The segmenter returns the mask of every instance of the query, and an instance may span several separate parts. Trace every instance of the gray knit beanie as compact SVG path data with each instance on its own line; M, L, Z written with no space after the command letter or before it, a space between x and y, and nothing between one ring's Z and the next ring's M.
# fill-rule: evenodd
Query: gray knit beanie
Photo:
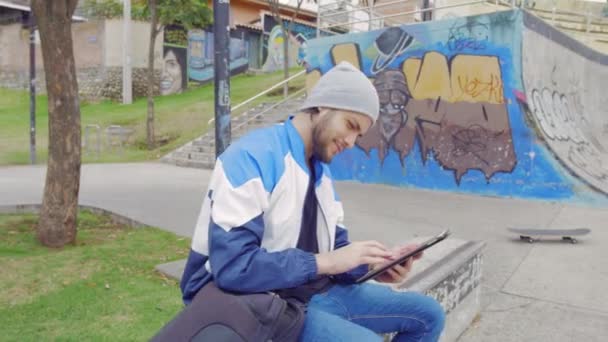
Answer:
M311 91L300 110L303 110L316 107L325 107L346 110L367 115L375 122L379 114L380 107L378 94L373 84L363 73L348 62L341 62L323 75Z

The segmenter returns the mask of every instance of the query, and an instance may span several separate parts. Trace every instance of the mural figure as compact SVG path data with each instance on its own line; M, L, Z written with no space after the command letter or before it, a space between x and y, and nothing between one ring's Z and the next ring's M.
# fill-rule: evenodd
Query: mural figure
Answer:
M174 47L165 46L162 67L160 86L161 95L166 95L175 93L179 93L184 90L187 86L186 61L186 49Z
M268 56L262 68L265 71L270 72L280 70L282 70L284 61L284 49L283 45L284 39L283 33L279 25L276 25L272 30L269 36L267 46ZM300 54L299 50L300 44L297 39L295 39L290 33L289 38L290 39L289 46L289 67L294 67L297 63L297 59Z
M266 14L263 17L263 22L264 32L269 35L265 45L267 56L263 68L264 71L271 71L282 70L283 66L283 34L279 24L272 15ZM298 65L306 65L305 58L306 51L305 47L308 40L316 37L316 27L313 25L307 25L297 21L284 20L283 23L286 27L290 27L289 56L289 66L292 67ZM321 36L327 36L327 33L321 31Z
M377 48L378 54L374 60L370 71L375 75L390 65L398 56L402 55L413 42L413 37L408 34L402 29L399 27L392 27L387 29L376 39L374 44Z
M358 139L357 145L368 153L374 147L378 148L379 159L382 163L390 148L399 149L395 144L396 137L400 130L405 127L408 117L406 107L411 97L406 80L402 72L398 70L385 70L377 75L373 82L378 92L381 106L378 120L366 135Z

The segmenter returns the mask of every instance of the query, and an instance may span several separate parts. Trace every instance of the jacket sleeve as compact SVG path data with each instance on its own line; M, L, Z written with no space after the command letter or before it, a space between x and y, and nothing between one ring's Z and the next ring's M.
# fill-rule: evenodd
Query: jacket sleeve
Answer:
M231 155L218 162L220 165L216 167L217 176L213 188L209 232L209 256L211 271L218 287L231 291L251 293L294 287L308 282L317 276L317 268L315 255L295 248L274 252L270 252L260 246L264 232L263 214L268 204L269 194L273 186L273 181L263 177L272 172L263 172L260 162L247 153L242 153L236 157Z
M366 264L359 266L344 273L333 276L334 280L340 283L350 284L355 282L359 278L368 272L369 268L370 267ZM338 225L336 228L336 233L334 249L338 249L346 246L350 244L348 237L348 233L347 229L342 227Z

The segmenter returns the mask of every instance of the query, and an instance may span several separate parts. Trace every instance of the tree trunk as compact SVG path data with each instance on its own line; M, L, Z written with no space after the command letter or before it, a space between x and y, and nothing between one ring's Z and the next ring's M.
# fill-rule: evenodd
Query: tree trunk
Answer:
M32 0L32 6L39 29L48 96L49 140L47 170L41 213L37 229L37 237L44 246L59 247L75 242L78 206L81 160L81 130L79 100L71 30L71 18L78 0L58 0L54 1Z
M148 57L148 78L147 101L147 118L146 122L147 142L147 146L149 150L154 149L155 145L154 115L154 88L155 84L154 71L154 56L155 42L158 31L157 25L158 17L156 7L156 0L150 0L149 5L151 17L150 39Z

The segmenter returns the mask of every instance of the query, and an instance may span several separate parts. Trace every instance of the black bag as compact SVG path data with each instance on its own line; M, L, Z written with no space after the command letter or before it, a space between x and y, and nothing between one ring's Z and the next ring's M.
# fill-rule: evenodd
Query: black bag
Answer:
M262 342L273 341L288 342L297 341L303 326L305 317L305 307L298 302L285 300L273 293L237 294L224 291L218 288L214 282L209 282L199 291L190 304L175 318L164 327L151 341L174 342L182 341L201 342L205 341L216 342Z

